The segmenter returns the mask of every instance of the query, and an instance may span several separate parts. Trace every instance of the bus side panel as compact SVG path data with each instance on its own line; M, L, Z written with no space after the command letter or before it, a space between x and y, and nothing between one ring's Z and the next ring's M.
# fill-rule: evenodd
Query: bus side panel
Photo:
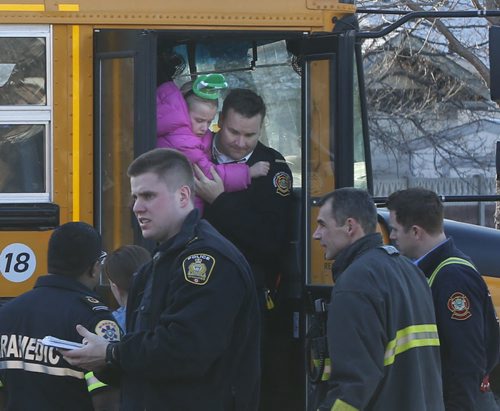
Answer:
M5 298L14 297L32 288L38 276L46 273L47 267L46 258L47 242L51 232L16 232L2 231L0 234L0 298Z
M72 198L72 142L71 138L72 126L71 108L70 87L71 62L70 49L71 45L69 36L70 26L64 25L53 26L53 80L54 84L53 91L54 108L53 121L53 160L52 164L53 176L53 201L60 206L60 223L69 221L72 216L71 202Z
M94 124L93 117L93 30L92 26L79 26L79 69L80 75L78 85L80 89L79 98L79 111L78 115L79 119L78 124L79 128L80 172L80 215L79 220L84 221L94 226L94 162L93 129Z
M52 202L59 206L60 224L70 221L84 221L93 225L93 135L92 40L92 26L55 25L52 34L53 52L51 64L53 76L53 115L51 127L51 158ZM0 298L14 297L31 289L39 275L47 274L47 263L46 259L48 240L52 231L2 231L0 235Z
M54 27L54 175L54 200L61 208L60 219L62 223L69 221L84 221L93 225L93 117L92 33L92 26L59 25Z

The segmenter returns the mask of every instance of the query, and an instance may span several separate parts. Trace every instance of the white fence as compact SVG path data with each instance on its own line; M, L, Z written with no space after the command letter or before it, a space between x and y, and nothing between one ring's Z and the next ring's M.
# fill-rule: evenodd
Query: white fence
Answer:
M476 175L466 178L415 178L411 177L395 179L379 179L374 181L374 196L379 197L386 197L394 191L411 187L422 187L433 191L440 195L456 196L463 195L491 195L496 194L496 179L492 177L485 177L482 175ZM458 203L445 203L445 216L459 221L467 222L492 227L494 226L494 217L495 203L491 202L487 203L483 202L462 202Z
M441 195L461 195L496 194L496 179L492 177L485 177L482 175L473 175L475 176L464 178L420 178L408 177L396 179L380 179L374 181L374 195L377 197L385 197L397 190L412 187L422 187L433 191Z

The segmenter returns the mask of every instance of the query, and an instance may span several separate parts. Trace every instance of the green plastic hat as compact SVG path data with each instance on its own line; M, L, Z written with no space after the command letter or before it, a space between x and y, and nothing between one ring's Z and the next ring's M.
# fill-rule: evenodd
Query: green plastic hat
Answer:
M214 100L218 99L220 95L219 91L227 88L228 86L227 82L222 74L209 74L200 76L196 79L193 85L193 93L199 97L207 99Z

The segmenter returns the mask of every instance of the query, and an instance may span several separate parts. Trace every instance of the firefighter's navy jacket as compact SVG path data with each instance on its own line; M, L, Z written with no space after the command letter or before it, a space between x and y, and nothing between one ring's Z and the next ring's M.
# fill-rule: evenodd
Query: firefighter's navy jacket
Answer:
M48 335L81 343L82 337L76 332L76 325L81 324L91 331L111 341L119 340L119 328L107 307L100 302L94 292L75 280L61 275L49 275L38 278L34 289L14 299L0 308L0 380L6 393L7 399L6 410L63 411L67 410L88 411L94 410L90 394L106 387L90 373L85 374L81 369L69 365L56 349L42 345L37 341Z
M292 177L290 169L282 155L277 151L259 142L246 163L249 167L260 161L266 161L270 163L270 170L266 176L252 179L251 185L247 189L235 192L225 192L219 195L212 204L206 206L204 217L222 234L236 245L250 263L255 279L257 287L274 287L275 276L278 271L278 263L289 238L290 222L290 211L292 207Z
M198 210L193 210L185 220L180 233L159 246L152 261L141 270L134 281L127 305L127 330L131 330L116 347L118 360L122 375L122 409L134 411L148 409L165 411L202 410L211 411L256 410L258 405L260 369L259 355L260 327L255 286L248 264L236 247L219 234L208 222L199 219Z
M335 280L328 312L328 345L331 362L331 373L327 398L321 405L320 410L433 411L444 411L440 370L439 345L431 293L425 277L411 261L400 255L394 247L381 248L382 243L381 236L377 233L367 235L342 251L338 256L332 268Z
M499 347L499 329L494 307L486 285L480 274L472 266L458 262L446 264L436 271L440 264L451 257L456 257L470 262L469 258L454 246L453 240L450 238L418 261L418 265L429 279L435 271L436 273L431 284L441 345L441 353L444 397L447 410L472 410L481 393L480 386L484 376L488 374L498 361Z

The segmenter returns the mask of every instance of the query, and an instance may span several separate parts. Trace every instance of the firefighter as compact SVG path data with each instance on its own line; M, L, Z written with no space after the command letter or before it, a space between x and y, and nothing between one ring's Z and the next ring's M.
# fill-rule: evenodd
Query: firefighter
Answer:
M322 411L359 410L402 411L444 411L440 371L439 341L430 291L422 272L392 246L382 246L381 234L376 233L377 215L375 206L367 191L351 188L341 188L327 195L321 200L316 230L313 236L325 250L325 259L335 259L332 270L335 281L328 310L327 329L328 348L331 361L331 373L327 384L327 394L320 402L318 409Z
M75 329L77 324L84 324L87 328L107 341L118 341L120 336L119 328L108 308L100 302L93 290L99 282L101 255L101 239L99 233L91 226L82 222L69 222L55 229L50 238L48 248L48 275L39 277L33 289L9 302L0 308L0 393L6 397L5 409L14 410L62 411L66 410L85 411L118 409L118 392L103 384L91 373L84 373L81 369L68 364L55 348L42 345L39 341L47 335L80 343L82 339Z
M443 206L435 192L421 188L412 188L398 191L389 196L387 205L390 211L391 237L403 254L414 260L415 264L424 272L431 286L441 344L441 351L444 397L446 410L461 411L489 411L498 409L489 387L488 374L498 362L499 350L499 327L494 307L486 284L469 258L455 246L452 238L447 238L443 230Z

